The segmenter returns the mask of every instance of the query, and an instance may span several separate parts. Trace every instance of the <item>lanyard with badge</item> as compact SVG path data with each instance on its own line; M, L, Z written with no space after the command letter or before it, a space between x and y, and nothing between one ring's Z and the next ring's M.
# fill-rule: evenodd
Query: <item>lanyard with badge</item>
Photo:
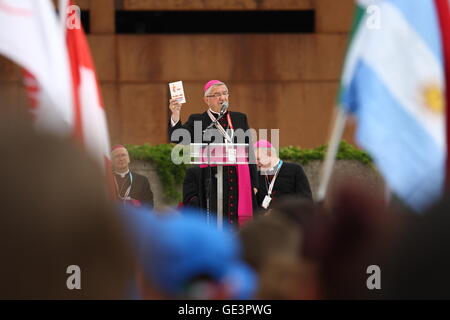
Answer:
M280 160L277 167L276 171L272 180L268 188L268 193L265 197L263 201L262 206L265 209L267 209L272 199L271 196L275 181L279 172L283 162L284 161Z
M130 184L125 193L123 197L121 195L122 188L126 181L124 183L120 189L119 191L119 188L116 177L114 177L114 179L116 187L118 193L118 197L122 200L126 201L131 199L129 196L131 190L133 179L133 177L131 171L129 172L130 178Z
M229 144L228 143L232 144L233 142L234 133L234 129L230 115L229 111L227 114L227 119L231 134L230 136L227 131L222 127L220 123L215 123L216 128L218 129L221 134L225 139L225 144ZM227 148L227 160L230 162L236 162L236 150L232 148ZM210 110L207 111L207 112L210 118L213 122L217 120L216 119L212 114Z

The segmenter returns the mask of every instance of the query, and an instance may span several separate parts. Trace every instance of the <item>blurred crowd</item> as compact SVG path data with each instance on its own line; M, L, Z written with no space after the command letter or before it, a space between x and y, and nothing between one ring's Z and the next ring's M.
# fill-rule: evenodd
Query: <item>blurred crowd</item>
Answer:
M329 192L330 201L324 204L305 199L287 197L266 214L260 215L236 230L218 230L214 224L208 225L200 212L193 208L159 212L149 206L133 207L112 201L101 169L77 146L68 140L36 132L26 121L20 122L1 118L0 123L0 146L3 150L0 160L1 194L0 249L2 260L0 267L0 298L5 299L363 299L450 298L447 271L449 266L450 234L447 229L450 218L450 199L444 199L420 216L387 204L385 194L369 192L357 181L350 180ZM69 289L67 268L72 265L79 266L81 288ZM369 266L376 266L380 272L374 274Z

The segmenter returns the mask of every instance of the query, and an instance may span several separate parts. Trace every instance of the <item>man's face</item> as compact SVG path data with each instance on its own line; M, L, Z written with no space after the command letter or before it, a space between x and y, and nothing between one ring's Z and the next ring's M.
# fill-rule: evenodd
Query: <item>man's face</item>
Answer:
M262 168L269 166L271 161L271 150L268 148L257 148L256 151L256 158L257 166L260 167L264 167Z
M112 151L112 161L113 169L117 171L124 171L128 170L128 165L130 161L129 158L128 151L124 148L118 148Z
M229 99L228 91L227 87L224 85L219 85L213 87L208 95L203 98L205 102L213 111L220 112L222 106L226 101L228 104L228 97Z

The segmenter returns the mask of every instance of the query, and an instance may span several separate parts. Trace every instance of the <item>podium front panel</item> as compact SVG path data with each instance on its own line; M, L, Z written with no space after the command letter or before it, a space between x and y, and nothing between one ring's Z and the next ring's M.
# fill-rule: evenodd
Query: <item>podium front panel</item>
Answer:
M197 144L190 144L190 164L200 164L229 165L248 164L249 155L248 152L248 144L227 144L223 143L217 144Z

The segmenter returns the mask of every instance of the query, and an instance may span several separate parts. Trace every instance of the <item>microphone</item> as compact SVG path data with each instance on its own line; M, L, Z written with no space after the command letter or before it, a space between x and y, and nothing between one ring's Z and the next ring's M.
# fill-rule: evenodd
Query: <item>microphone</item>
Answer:
M220 115L223 115L226 111L228 108L228 102L224 102L221 108Z
M216 120L212 121L208 127L204 130L203 131L204 134L206 131L207 130L213 126L218 123L218 122L224 115L228 108L228 102L224 102L222 105L219 115Z

